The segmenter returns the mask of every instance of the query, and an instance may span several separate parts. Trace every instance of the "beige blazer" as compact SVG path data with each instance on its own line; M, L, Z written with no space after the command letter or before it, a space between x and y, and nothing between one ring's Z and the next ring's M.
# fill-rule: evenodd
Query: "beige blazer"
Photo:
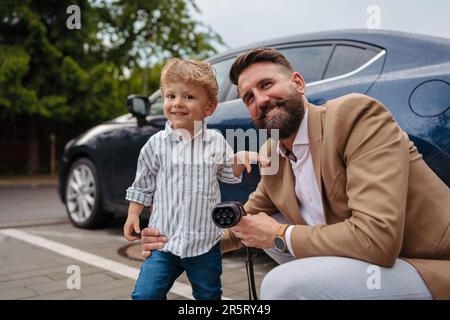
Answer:
M392 267L396 258L400 257L409 262L418 270L435 299L450 299L450 190L426 164L414 145L399 127L388 110L383 105L369 97L358 94L350 94L328 102L319 107L309 104L308 130L314 169L322 199L326 225L308 226L302 218L294 187L294 176L289 161L278 155L279 169L276 175L263 175L256 191L251 194L245 208L248 214L281 212L295 226L291 235L291 244L296 258L319 256L340 256L354 258L385 267ZM240 243L231 232L226 232L221 249L228 250L238 247ZM271 139L259 151L267 156L271 156Z

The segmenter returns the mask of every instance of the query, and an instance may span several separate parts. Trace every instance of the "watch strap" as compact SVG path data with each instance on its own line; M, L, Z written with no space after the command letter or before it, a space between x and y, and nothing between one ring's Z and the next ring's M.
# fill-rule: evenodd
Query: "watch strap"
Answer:
M285 234L285 233L287 229L289 226L289 224L282 224L279 228L276 234L276 236L282 237L284 240Z

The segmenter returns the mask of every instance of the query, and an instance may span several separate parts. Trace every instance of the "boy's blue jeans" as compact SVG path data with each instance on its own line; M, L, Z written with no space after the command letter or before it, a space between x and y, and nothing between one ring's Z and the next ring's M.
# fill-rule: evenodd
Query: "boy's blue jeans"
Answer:
M169 252L153 251L150 257L143 262L137 282L134 291L131 296L133 300L165 300L168 292L177 278L185 271L192 286L194 298L198 300L220 300L222 295L221 284L222 265L221 260L220 241L209 251L199 256L187 258L181 258Z

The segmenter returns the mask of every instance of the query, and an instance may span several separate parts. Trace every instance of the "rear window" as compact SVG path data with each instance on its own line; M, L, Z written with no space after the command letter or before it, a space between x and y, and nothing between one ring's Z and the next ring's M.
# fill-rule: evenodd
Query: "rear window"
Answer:
M332 49L332 45L320 45L318 46L309 46L293 48L281 49L280 50L286 57L291 63L295 71L299 71L307 83L310 82L321 80Z
M353 71L357 69L365 64L380 52L372 48L368 48L346 45L336 45L336 46L325 74L324 79L330 78L342 75Z

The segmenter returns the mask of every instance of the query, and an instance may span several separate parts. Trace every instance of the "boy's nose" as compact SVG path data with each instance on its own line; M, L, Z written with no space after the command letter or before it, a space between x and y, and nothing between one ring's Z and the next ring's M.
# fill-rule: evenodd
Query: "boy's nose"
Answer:
M176 98L173 102L172 105L173 107L178 108L183 106L183 103L181 99L180 98Z

